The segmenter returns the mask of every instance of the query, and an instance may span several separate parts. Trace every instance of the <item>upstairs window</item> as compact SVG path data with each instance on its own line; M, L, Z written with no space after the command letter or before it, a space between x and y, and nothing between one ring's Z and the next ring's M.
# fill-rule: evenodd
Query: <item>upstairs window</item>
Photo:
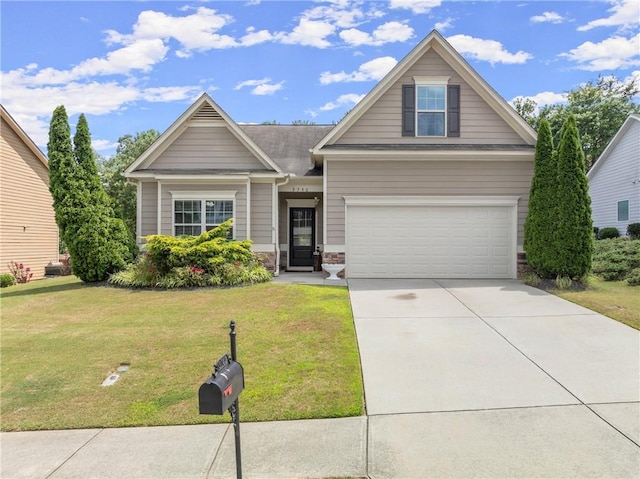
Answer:
M429 136L444 137L446 129L446 89L444 85L417 85L417 136Z
M449 85L449 77L414 77L414 84L402 86L402 136L425 137L460 137L460 85Z

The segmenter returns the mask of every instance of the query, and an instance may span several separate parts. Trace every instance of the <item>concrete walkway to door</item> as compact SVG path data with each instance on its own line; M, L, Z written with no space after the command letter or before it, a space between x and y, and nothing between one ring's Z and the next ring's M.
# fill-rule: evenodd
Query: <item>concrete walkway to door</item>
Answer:
M640 477L640 332L625 325L517 281L501 280L353 280L348 281L362 363L369 428L368 437L368 472L371 477Z

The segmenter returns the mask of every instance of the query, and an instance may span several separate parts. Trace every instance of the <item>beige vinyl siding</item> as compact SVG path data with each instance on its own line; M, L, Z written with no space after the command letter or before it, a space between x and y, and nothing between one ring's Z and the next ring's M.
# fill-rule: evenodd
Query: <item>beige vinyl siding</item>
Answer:
M263 170L267 168L254 156L246 148L226 127L189 127L147 168L154 169L174 169L178 168L182 170L200 169Z
M173 205L171 192L191 192L195 193L208 192L212 192L212 198L215 198L215 192L236 191L234 207L234 222L235 238L239 240L246 240L246 199L247 185L246 183L233 185L225 184L221 185L209 184L161 184L161 214L162 218L161 227L161 234L168 235L173 235Z
M526 144L524 140L503 120L497 114L434 50L430 49L412 68L386 91L376 103L372 105L335 144L416 144L453 144L457 143L474 144ZM414 84L413 76L440 76L451 77L448 84L460 86L460 138L402 137L402 84Z
M327 169L329 176L327 182L327 239L329 245L345 245L345 205L344 196L454 196L519 196L518 209L518 236L517 243L521 249L523 241L523 229L528 207L528 197L534 162L524 161L401 161L391 159L387 161L330 161Z
M142 207L141 230L138 236L144 236L156 234L158 233L157 228L158 223L157 218L157 190L158 192L157 182L144 182L141 184L142 192L142 196L141 201Z
M49 180L47 167L35 155L3 118L0 127L1 136L0 147L0 273L9 273L7 262L14 261L21 262L32 270L36 279L44 276L44 268L49 262L58 260L58 230L52 205L52 199L48 189Z
M253 183L251 186L251 239L254 244L273 244L272 231L272 222L273 218L272 201L272 197L273 185L269 183Z

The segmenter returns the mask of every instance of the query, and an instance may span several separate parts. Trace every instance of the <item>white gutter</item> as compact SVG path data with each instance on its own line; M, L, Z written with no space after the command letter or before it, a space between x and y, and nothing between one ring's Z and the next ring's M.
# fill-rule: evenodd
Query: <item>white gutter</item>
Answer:
M274 276L279 276L280 264L280 253L281 255L279 244L279 227L278 223L279 217L279 205L278 188L287 184L290 180L290 175L287 174L282 183L278 183L276 178L274 181L274 186L272 190L272 214L273 226L272 239L275 245L276 257L274 267Z

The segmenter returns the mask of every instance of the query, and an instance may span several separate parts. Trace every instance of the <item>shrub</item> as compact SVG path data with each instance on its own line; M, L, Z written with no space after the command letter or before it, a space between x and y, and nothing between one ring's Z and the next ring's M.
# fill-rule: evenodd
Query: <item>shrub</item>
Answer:
M640 267L640 241L623 238L616 238L596 241L595 248L592 272L606 281L624 280L631 274L633 270Z
M109 280L111 284L130 287L151 287L172 288L214 286L231 286L269 281L271 276L251 250L251 241L236 241L227 239L233 223L229 220L215 228L198 236L175 237L160 235L147 236L147 253L140 256L136 264L129 266L123 271L112 274Z
M634 268L629 274L626 280L627 283L631 286L640 286L640 268Z
M598 234L597 239L603 240L604 239L609 239L618 238L620 235L618 230L614 227L606 227L600 229Z
M33 275L31 268L27 267L22 263L18 263L12 260L8 265L11 274L15 280L16 283L27 283L32 279Z
M561 290L565 290L570 289L573 284L573 281L568 277L564 277L558 276L555 280L555 284L557 288Z
M640 239L640 223L632 223L627 226L627 234L631 240L636 240Z
M15 279L13 275L9 274L1 274L0 277L0 288L3 288L11 286L15 284Z
M594 225L593 230L594 234L597 239L599 232L599 227L595 226Z

